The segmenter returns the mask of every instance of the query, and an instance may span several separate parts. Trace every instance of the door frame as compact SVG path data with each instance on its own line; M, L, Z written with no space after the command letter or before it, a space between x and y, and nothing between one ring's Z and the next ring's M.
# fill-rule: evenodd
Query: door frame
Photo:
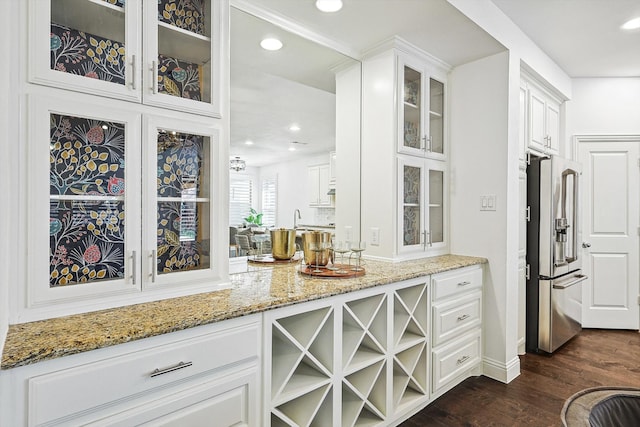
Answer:
M571 155L571 159L578 162L578 148L580 143L598 142L609 143L624 143L629 142L640 143L640 134L576 134L572 136ZM637 304L640 305L640 282L636 290L637 298ZM636 325L638 325L638 330L640 330L640 311L639 313ZM638 160L638 167L640 167L640 157ZM640 228L638 232L640 236ZM640 259L638 261L640 265ZM582 228L584 231L584 226Z

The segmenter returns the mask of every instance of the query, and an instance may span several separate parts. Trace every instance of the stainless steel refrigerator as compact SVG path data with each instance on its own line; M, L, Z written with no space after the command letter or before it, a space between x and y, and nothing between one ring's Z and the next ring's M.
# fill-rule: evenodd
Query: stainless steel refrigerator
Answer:
M582 273L579 243L581 238L579 226L580 215L579 190L581 168L578 163L556 156L549 157L532 157L527 170L527 195L529 220L527 230L527 270L526 297L526 347L528 351L552 353L581 331L580 291L581 283L587 278Z

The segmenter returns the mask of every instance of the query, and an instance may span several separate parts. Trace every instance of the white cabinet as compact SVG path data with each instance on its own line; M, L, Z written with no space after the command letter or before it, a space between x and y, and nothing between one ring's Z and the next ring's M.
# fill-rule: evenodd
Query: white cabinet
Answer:
M427 401L429 394L428 366L429 346L429 319L428 276L394 284L383 289L372 289L265 313L265 383L264 387L265 407L265 426L325 425L330 426L391 425Z
M409 156L398 156L398 217L397 244L399 253L414 253L427 252L431 254L440 253L446 250L447 213L445 200L447 185L446 163L432 160L425 160Z
M479 375L482 356L481 334L482 316L482 291L483 269L477 266L434 275L431 280L432 291L432 396L436 397L449 390L470 375Z
M119 426L136 425L202 425L203 420L209 422L214 418L218 426L259 426L261 331L261 316L240 318L72 356L10 370L3 377L3 381L10 381L15 392L11 397L11 414L1 414L0 421L3 425L115 425ZM64 395L64 399L52 398Z
M331 189L335 189L336 185L336 163L337 155L336 151L333 151L329 153L329 188Z
M226 0L206 0L195 2L173 2L153 0L132 1L116 0L103 1L97 0L29 0L29 82L103 96L121 99L217 117L221 117L221 73L222 67L221 40L226 20Z
M429 64L400 52L397 56L398 70L398 86L397 91L401 96L400 100L401 104L398 109L398 153L441 159L445 158L445 100L444 96L445 86L442 78L438 79L431 76L432 68Z
M368 246L367 252L369 256L396 261L419 258L446 253L448 245L447 213L448 183L446 155L447 151L446 80L448 68L435 58L400 39L396 38L387 45L365 57L362 64L363 91L361 169L361 211L366 213L361 220L361 227L365 236L371 236L375 229L380 243ZM390 211L379 207L386 200L396 200L396 208ZM392 180L380 179L392 176Z
M528 147L537 152L545 154L558 154L560 146L560 125L561 119L560 112L561 101L556 98L539 86L531 82L525 81L523 82L527 95L527 125Z
M309 205L312 207L325 207L332 206L332 197L328 194L330 189L330 164L324 164L322 165L308 167L308 185Z
M32 210L29 220L31 247L28 273L28 308L56 307L62 312L86 305L88 300L98 300L165 288L178 287L185 292L201 286L211 286L221 279L221 260L215 256L216 216L222 190L219 185L223 171L213 164L221 155L220 129L216 126L157 114L140 114L132 105L113 100L97 105L92 103L92 96L75 95L72 99L33 96L29 98L29 200ZM49 245L40 244L48 239Z

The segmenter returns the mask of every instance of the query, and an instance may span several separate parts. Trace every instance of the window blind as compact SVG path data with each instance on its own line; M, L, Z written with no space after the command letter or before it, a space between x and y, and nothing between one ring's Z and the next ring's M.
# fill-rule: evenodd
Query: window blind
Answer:
M252 206L253 196L253 186L252 179L248 176L232 178L230 182L229 203L229 224L233 226L241 225L244 221L244 218L250 214L250 210Z
M261 202L263 217L263 224L269 227L273 227L276 225L277 199L277 177L272 177L263 179L261 189Z

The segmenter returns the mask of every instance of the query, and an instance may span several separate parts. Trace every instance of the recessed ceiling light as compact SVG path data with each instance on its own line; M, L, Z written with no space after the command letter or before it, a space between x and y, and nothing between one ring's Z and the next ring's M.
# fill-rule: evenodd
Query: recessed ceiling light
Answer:
M342 0L316 0L316 8L323 12L334 12L339 11L342 7L343 5Z
M295 132L299 131L301 128L296 124L292 124L289 128L290 131Z
M246 140L245 143L245 145L252 145L254 144L253 141L249 140Z
M622 29L627 30L632 30L639 29L640 27L640 17L638 17L625 22L621 27Z
M296 149L296 147L292 146L291 145L288 149L288 151L295 151Z
M275 38L264 38L260 43L260 45L263 49L271 51L276 51L282 48L283 44L281 41Z

